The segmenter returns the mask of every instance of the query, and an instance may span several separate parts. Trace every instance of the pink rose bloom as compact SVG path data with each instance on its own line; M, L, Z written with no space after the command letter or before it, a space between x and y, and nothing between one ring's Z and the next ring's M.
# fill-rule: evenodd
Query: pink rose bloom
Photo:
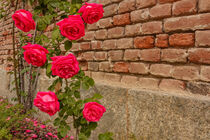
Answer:
M74 137L72 136L71 135L70 140L74 140Z
M66 56L61 56L51 57L51 58L53 62L52 61L52 66L51 71L52 69L52 75L56 75L62 78L63 78L67 79L72 77L78 73L79 71L79 64L76 58L73 54L70 54Z
M12 15L12 19L14 20L16 27L25 32L29 32L31 30L35 30L35 23L32 17L32 14L30 12L23 9L17 11Z
M79 16L81 15L70 15L69 17L62 20L55 25L58 25L62 35L66 37L70 40L75 40L79 39L85 35L85 26L83 21L81 17Z
M9 117L5 120L8 121L12 118L10 117Z
M28 63L33 65L39 67L44 65L46 61L47 60L46 55L47 54L49 53L47 49L46 49L40 45L36 44L33 45L29 43L28 44L22 47L25 51L24 52L24 58Z
M32 131L30 130L26 130L26 133L30 133Z
M32 134L31 137L32 138L36 138L39 137L35 134Z
M32 38L32 34L28 34L27 36L31 38Z
M49 132L50 133L46 133L48 134L46 135L53 136L53 134Z
M83 116L87 121L91 122L95 122L99 121L101 117L102 117L104 112L106 112L106 111L105 107L101 105L96 102L88 102L90 103L86 103L83 110Z
M48 92L38 92L35 99L34 100L34 105L40 109L42 111L49 114L51 116L52 116L61 109L59 109L60 107L60 103L59 105L58 99L55 93L50 91Z
M47 127L44 125L39 126L43 129Z
M92 24L100 20L103 16L104 10L103 11L103 6L102 4L90 3L84 3L86 4L82 6L78 12L78 13L82 13L82 17L85 22L89 24Z

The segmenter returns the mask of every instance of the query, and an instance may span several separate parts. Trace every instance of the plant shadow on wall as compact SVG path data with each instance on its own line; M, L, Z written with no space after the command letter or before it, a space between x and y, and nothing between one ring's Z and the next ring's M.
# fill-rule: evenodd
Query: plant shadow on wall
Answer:
M34 105L42 111L49 114L50 116L55 115L58 111L58 117L54 120L54 124L57 128L58 138L64 138L71 129L70 126L73 126L75 130L75 140L85 140L89 138L92 131L96 129L97 123L106 111L105 107L100 104L101 95L94 85L95 84L93 79L85 75L83 71L79 69L79 64L71 49L72 44L85 35L85 24L93 24L103 17L103 7L101 4L87 3L82 4L82 0L73 0L69 2L66 0L36 0L22 1L22 5L18 5L18 1L13 1L15 8L14 14L12 15L13 23L13 58L11 58L14 64L14 70L9 73L14 75L15 89L18 103L24 105L24 112L26 113L32 109ZM48 89L48 91L37 92L37 84L40 74L40 69L45 69L47 77L55 79ZM80 89L89 90L87 89L94 88L96 93L90 98L82 99L80 93ZM112 133L108 132L98 136L99 140L112 140ZM53 26L51 37L47 36L45 32L52 24ZM32 8L32 14L25 7L29 2ZM21 30L15 39L15 27ZM61 51L61 44L65 44L65 51ZM70 125L68 120L73 120L72 125ZM38 137L31 139L40 139ZM33 31L33 34L28 32ZM19 39L17 44L16 39Z

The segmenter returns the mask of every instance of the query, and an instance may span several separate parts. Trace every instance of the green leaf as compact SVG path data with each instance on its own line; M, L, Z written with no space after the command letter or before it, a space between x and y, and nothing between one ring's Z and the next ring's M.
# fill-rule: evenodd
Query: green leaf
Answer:
M53 30L52 35L52 39L55 40L58 38L59 38L60 34L60 30L57 28Z
M80 133L79 136L79 140L88 140L88 138L84 135L86 134Z
M112 136L113 138L113 133L107 132L103 134L99 134L98 139L101 140L113 140Z
M101 94L97 93L93 95L95 96L91 97L94 99L102 99L103 97Z
M89 85L92 86L95 84L94 80L91 78L89 78L88 81Z
M75 91L74 94L74 95L78 100L81 96L80 95L80 92L79 91Z
M48 64L47 67L46 72L48 76L51 72L52 64Z
M97 122L90 122L89 125L90 129L94 130L94 128L95 130L97 126Z
M70 50L72 46L72 42L68 40L66 42L65 40L64 46L66 51Z

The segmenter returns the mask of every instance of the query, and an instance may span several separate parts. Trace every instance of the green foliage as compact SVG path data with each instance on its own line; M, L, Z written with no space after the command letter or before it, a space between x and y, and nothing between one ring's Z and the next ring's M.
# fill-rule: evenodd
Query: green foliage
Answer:
M112 136L113 138L113 133L107 132L103 134L99 134L98 139L99 140L113 140Z

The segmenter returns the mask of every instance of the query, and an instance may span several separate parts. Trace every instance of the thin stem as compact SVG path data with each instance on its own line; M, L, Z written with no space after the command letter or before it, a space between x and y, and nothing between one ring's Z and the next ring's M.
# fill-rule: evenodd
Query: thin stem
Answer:
M76 127L76 131L75 135L76 133L75 140L78 140L79 133L79 129L77 125ZM73 114L73 120L75 123L76 119L75 116Z
M40 69L40 67L38 67L35 79L32 89L33 94L34 93L36 89L36 87L38 80Z
M21 103L21 99L19 91L18 82L17 76L16 63L16 57L15 42L15 24L13 20L12 37L13 35L12 39L13 37L13 58L14 72L15 83L16 93L18 100L19 103ZM18 4L18 0L16 0L15 10L14 11L18 10L17 9Z

